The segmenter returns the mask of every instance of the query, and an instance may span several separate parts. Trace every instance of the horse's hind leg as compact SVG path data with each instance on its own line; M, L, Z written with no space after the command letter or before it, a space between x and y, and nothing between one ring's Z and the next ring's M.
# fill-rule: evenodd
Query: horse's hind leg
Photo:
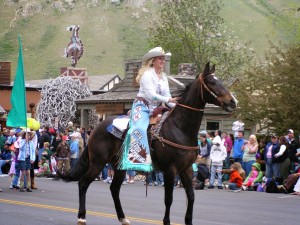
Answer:
M118 218L122 225L130 225L130 221L126 218L122 208L121 202L119 197L121 186L123 182L125 177L126 171L122 170L116 170L114 174L113 180L111 185L110 188L111 193L114 203L117 215Z
M89 186L100 173L101 170L102 172L103 167L99 168L95 167L89 167L89 168L86 174L81 178L80 179L78 183L79 191L79 203L78 220L77 225L85 225L86 223L86 193Z
M165 213L164 217L163 222L164 225L170 225L170 210L173 200L174 181L175 177L175 172L171 169L167 170L169 171L164 171L164 181L165 199Z
M181 181L185 190L188 202L187 207L187 209L185 217L185 224L188 225L192 225L193 212L194 198L194 191L192 185L192 167L190 167L190 168L180 173L180 175Z

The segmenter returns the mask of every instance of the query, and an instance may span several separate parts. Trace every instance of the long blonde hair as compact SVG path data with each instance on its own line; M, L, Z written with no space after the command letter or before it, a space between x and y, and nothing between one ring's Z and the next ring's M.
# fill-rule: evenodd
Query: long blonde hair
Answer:
M252 134L251 134L249 138L251 138L252 137L254 141L253 145L258 145L257 139L256 135ZM249 143L250 143L250 142L249 141Z
M245 172L242 167L240 163L238 162L237 162L233 163L233 164L238 172L239 172L239 174L245 173Z
M136 77L136 81L138 85L140 81L140 80L145 72L147 70L152 67L153 67L153 62L155 58L156 57L152 58L147 61L142 63L142 67L140 68L137 76ZM163 73L163 70L161 70L161 73Z
M138 74L136 78L136 82L139 84L141 78L145 71L149 69L149 68L153 66L153 62L154 58L151 58L151 59L147 61L142 63L142 67L139 69Z

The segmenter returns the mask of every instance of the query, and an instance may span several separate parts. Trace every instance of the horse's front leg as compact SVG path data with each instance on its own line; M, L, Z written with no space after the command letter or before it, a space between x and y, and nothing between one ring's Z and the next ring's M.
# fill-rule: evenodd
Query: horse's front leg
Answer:
M88 172L80 179L78 183L79 191L79 203L78 220L77 225L85 225L86 223L86 193L89 186L99 174L102 169L103 168L89 167Z
M121 202L119 197L121 186L123 182L125 177L126 171L122 170L115 170L115 171L112 183L110 187L111 194L113 199L117 215L118 218L122 225L130 225L130 221L126 218L122 208Z
M194 197L195 199L194 192L192 185L192 173L193 175L192 167L191 167L186 170L180 173L180 175L181 181L185 190L188 202L187 207L187 209L185 217L185 224L188 225L192 225L193 213Z
M170 168L169 170L165 171L164 172L164 181L165 199L165 213L164 217L163 222L164 225L170 225L170 210L173 200L174 181L175 177L175 171Z

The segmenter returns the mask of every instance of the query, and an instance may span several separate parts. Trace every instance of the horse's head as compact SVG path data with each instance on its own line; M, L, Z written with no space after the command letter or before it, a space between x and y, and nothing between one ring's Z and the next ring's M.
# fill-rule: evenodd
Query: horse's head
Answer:
M233 111L236 107L237 105L237 101L235 97L228 91L220 80L216 77L214 73L215 71L215 65L213 65L210 69L210 67L209 63L207 63L203 72L199 76L200 85L202 86L202 91L201 96L204 101L204 94L205 96L205 102L214 104L219 106L224 110L229 112Z

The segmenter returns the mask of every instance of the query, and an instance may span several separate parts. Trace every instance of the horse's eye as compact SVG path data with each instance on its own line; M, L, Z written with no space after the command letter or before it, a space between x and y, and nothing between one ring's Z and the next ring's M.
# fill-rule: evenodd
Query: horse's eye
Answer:
M211 78L208 82L209 85L215 85L216 84L216 80L212 79Z

